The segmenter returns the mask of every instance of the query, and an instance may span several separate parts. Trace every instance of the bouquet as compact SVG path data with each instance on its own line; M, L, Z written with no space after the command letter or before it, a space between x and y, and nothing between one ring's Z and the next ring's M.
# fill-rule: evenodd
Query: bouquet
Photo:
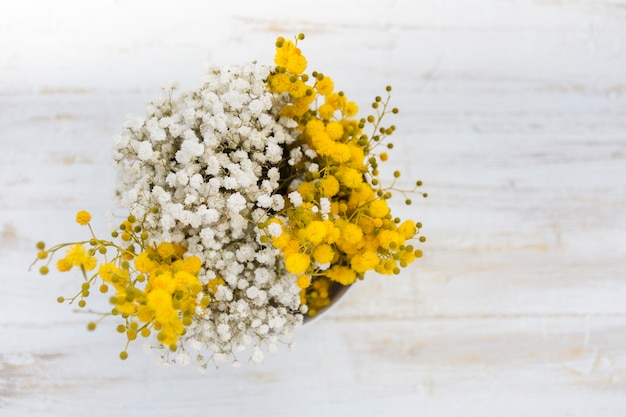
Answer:
M305 37L301 33L293 41L279 37L276 42L275 66L252 63L209 68L206 81L197 89L178 93L176 85L165 86L163 95L147 105L146 116L131 117L113 140L113 158L119 176L117 198L129 214L106 239L96 236L90 224L91 214L83 209L76 214L76 222L90 230L87 240L47 246L42 242L37 243L40 274L47 274L51 266L62 272L78 270L84 279L76 295L57 299L84 308L92 291L108 295L112 308L87 325L93 331L105 317L113 316L121 321L116 330L127 338L119 358L127 359L129 342L145 337L149 350L158 349L163 364L198 361L201 366L227 361L238 367L244 351L251 362L261 362L265 351L275 352L279 343L292 344L292 330L329 305L335 287L351 285L371 270L383 275L394 275L423 254L410 243L425 241L418 222L393 217L387 201L398 191L410 205L409 193L418 193L419 180L411 190L398 190L393 183L385 187L379 179L379 164L387 160L392 143L385 143L396 127L381 125L384 117L399 111L389 106L391 86L386 88L386 98L375 97L372 114L358 118L358 106L335 88L332 79L320 72L305 73L307 62L297 44Z

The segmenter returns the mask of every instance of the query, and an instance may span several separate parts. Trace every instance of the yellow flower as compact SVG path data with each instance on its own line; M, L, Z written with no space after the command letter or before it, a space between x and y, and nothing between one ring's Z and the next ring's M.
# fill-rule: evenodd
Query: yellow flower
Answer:
M306 68L307 62L305 57L301 53L300 49L296 47L292 41L285 39L281 46L276 48L275 64L286 68L288 72L295 74L301 74Z
M166 291L170 294L174 292L176 287L174 279L171 271L160 271L160 273L153 272L150 276L149 280L151 292L157 289L162 289Z
M389 214L390 210L385 199L378 199L373 201L369 204L368 211L371 216L375 218L383 218Z
M304 238L311 243L315 244L319 243L323 240L326 235L326 227L322 221L314 221L308 224L304 230Z
M329 122L326 127L326 131L330 138L336 140L342 138L343 134L343 129L342 125L338 122L332 121L334 122Z
M150 273L153 270L159 266L159 264L153 260L149 259L149 254L146 252L141 252L134 260L135 266L138 271L146 273Z
M352 189L357 188L363 183L363 178L362 173L355 169L344 166L340 166L337 172L337 177L341 183L347 187Z
M355 116L358 112L358 107L355 102L349 101L351 102L346 103L344 110L344 115L347 117L351 117Z
M329 263L334 259L335 253L334 249L328 244L321 244L316 247L313 252L313 258L317 263L321 264L325 264Z
M364 153L363 149L359 146L358 146L351 143L348 146L350 151L351 157L351 165L356 168L360 168L364 166Z
M335 110L331 105L327 104L322 104L318 109L318 113L319 117L323 119L328 120L334 117L334 114Z
M117 274L118 268L112 263L107 263L105 264L101 264L98 271L98 275L106 282L111 282L113 281L113 277Z
M364 251L363 253L359 253L352 257L350 264L353 269L357 272L362 273L375 268L380 262L378 255L372 251Z
M346 100L346 99L344 95L340 95L336 93L334 93L325 96L325 103L328 104L333 107L333 108L338 110L343 108L345 104Z
M302 182L298 187L297 191L302 197L305 201L307 200L311 200L314 198L316 191L315 184L311 182Z
M405 239L400 234L395 231L389 230L383 230L378 234L378 238L380 246L385 249L393 248L397 248L399 246L404 243Z
M163 259L165 259L171 256L176 254L176 250L175 246L171 243L165 242L161 243L160 243L157 249L157 254Z
M63 258L58 260L56 265L58 270L61 272L65 272L69 271L72 267L73 266L67 259Z
M301 274L307 270L310 264L310 256L302 253L297 252L291 254L285 258L285 266L288 272L295 275L297 274Z
M283 232L280 236L272 238L272 243L274 247L278 249L282 249L286 247L291 239L292 239L292 237L289 233L285 233L283 230Z
M308 88L306 84L300 80L295 81L297 82L290 82L288 89L289 94L294 98L301 98L305 96Z
M335 265L325 272L328 278L343 285L349 285L353 283L356 279L356 272L348 267L339 265Z
M289 79L289 75L285 73L278 73L272 74L269 78L269 88L270 92L277 93L281 93L286 92L289 88L291 83Z
M202 266L202 262L199 257L193 256L191 256L183 260L183 270L190 273L190 274L197 275L199 272Z
M315 87L315 88L319 93L320 94L325 96L330 94L333 92L334 88L334 84L331 78L326 76L321 80L316 82Z
M331 157L337 162L341 164L347 162L351 159L351 154L349 146L343 143L335 143L332 149L331 153Z
M80 244L75 244L68 249L66 254L66 258L67 262L74 266L79 266L77 267L83 266L89 262L89 256L86 249Z
M338 193L340 188L339 183L335 177L331 175L327 175L327 176L321 179L320 182L322 193L325 197L332 197Z
M311 139L311 143L315 151L319 154L323 156L328 156L332 155L336 148L337 143L332 140L329 135L325 132L319 132L312 135Z
M341 234L341 233L340 229L336 227L336 226L333 222L329 220L325 220L324 223L326 227L326 236L325 241L330 244L336 242L339 238Z
M304 275L300 275L297 280L297 284L299 288L304 289L310 286L311 282L311 280L309 276L302 274Z
M412 238L416 231L416 227L415 223L411 220L406 220L398 227L397 232L401 234L403 237L407 239Z
M318 119L312 119L307 122L305 129L305 133L313 137L318 134L320 133L324 133L325 131L325 127L323 122Z
M341 236L343 240L350 244L354 244L359 242L363 238L363 234L362 230L358 225L351 223L346 223L341 232Z
M147 304L154 312L156 320L162 323L170 321L174 310L172 306L172 298L171 293L162 288L157 288L150 291L146 296Z
M87 225L90 221L92 217L90 213L88 211L82 210L76 213L76 222L81 225Z

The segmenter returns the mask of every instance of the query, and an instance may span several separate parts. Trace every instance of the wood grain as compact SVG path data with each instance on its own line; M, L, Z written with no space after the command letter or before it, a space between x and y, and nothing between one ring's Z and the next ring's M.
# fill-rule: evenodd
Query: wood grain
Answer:
M0 2L0 346L0 416L206 415L397 416L622 416L626 411L626 5L625 1L427 0L319 2L309 5L246 1L213 3L93 0ZM205 63L256 60L270 63L275 36L306 33L302 47L312 69L323 70L367 112L368 103L389 84L393 85L393 103L401 109L386 176L399 167L402 171L401 185L410 187L413 179L422 179L430 196L406 208L399 198L393 211L424 222L425 256L397 277L372 276L355 286L335 310L297 333L297 350L282 349L261 365L234 370L227 365L203 374L191 367L160 368L136 346L125 363L116 358L123 345L110 322L91 334L84 329L90 317L55 303L56 296L74 291L76 276L41 276L29 271L35 242L80 238L83 231L72 223L75 209L92 210L96 230L107 232L106 212L114 208L114 172L109 163L109 139L119 130L128 113L139 113L164 83L177 79L185 89L200 83Z

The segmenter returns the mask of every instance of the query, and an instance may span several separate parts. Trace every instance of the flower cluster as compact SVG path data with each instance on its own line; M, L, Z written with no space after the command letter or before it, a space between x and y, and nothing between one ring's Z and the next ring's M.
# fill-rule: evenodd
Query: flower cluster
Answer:
M167 242L162 242L156 247L147 245L149 235L132 214L112 233L113 237L120 237L121 243L97 238L89 223L91 219L91 214L81 209L76 216L76 223L89 227L91 239L87 241L64 243L47 249L42 241L38 243L38 259L48 261L39 271L43 274L47 274L54 255L62 249L66 249L65 255L56 262L57 269L64 273L75 267L81 271L84 281L79 292L72 298L59 297L57 301L73 303L77 298L79 307L84 308L92 287L97 285L100 293L115 293L109 298L114 307L109 313L102 314L100 320L107 316L120 316L125 323L118 326L118 332L126 334L128 342L136 339L138 335L149 337L153 331L157 331L157 340L162 344L176 350L178 339L186 333L186 327L190 325L198 307L206 307L210 301L208 295L202 296L202 286L198 278L202 260L193 256L185 257L185 247ZM88 328L93 331L96 327L96 322L90 322ZM125 348L120 355L123 360L128 356Z
M125 321L117 327L131 341L140 336L156 335L156 347L164 348L162 359L188 364L191 351L201 364L227 360L239 366L238 352L252 350L251 362L263 360L263 346L274 352L279 342L289 343L293 329L328 305L335 287L349 285L369 271L394 275L422 254L409 243L417 239L422 224L393 217L387 202L394 190L405 195L418 189L403 191L380 185L378 165L388 159L386 151L376 151L396 127L382 127L382 117L399 110L389 108L390 86L385 99L377 97L372 105L375 114L357 119L358 106L335 88L332 79L319 72L306 73L307 61L298 47L301 34L294 41L277 38L274 68L255 63L210 68L204 83L193 91L178 93L176 85L166 87L162 96L148 104L145 116L131 117L113 143L113 154L118 173L118 201L131 213L112 234L121 244L92 237L89 241L60 244L49 249L40 243L38 259L48 261L39 271L47 273L52 256L65 247L68 253L56 263L59 272L78 267L86 279L80 292L67 302L80 298L79 306L84 307L91 286L99 281L101 292L113 291L111 315L118 315ZM90 215L81 210L75 221L89 227Z

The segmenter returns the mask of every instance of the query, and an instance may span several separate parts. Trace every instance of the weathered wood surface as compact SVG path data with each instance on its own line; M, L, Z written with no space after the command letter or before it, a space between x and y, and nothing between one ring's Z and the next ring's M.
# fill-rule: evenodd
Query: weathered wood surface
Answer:
M362 1L302 3L247 2L77 1L48 1L0 2L0 362L0 416L175 416L180 415L341 416L626 416L626 1L585 1ZM83 230L72 223L75 209L92 210L96 229L106 231L105 212L113 207L114 174L109 162L109 138L117 132L128 113L139 113L165 82L177 79L186 88L199 83L206 62L271 61L273 38L301 31L309 35L302 45L311 67L325 72L364 108L388 83L394 86L393 102L400 108L392 160L410 178L422 178L430 197L407 209L399 204L393 209L423 221L428 239L424 258L395 278L372 276L354 288L334 312L298 333L296 351L283 349L258 366L198 373L193 367L161 369L136 346L125 363L116 358L123 344L111 323L90 334L84 329L89 317L57 304L54 298L74 290L76 277L28 273L37 239L49 242L82 237Z

